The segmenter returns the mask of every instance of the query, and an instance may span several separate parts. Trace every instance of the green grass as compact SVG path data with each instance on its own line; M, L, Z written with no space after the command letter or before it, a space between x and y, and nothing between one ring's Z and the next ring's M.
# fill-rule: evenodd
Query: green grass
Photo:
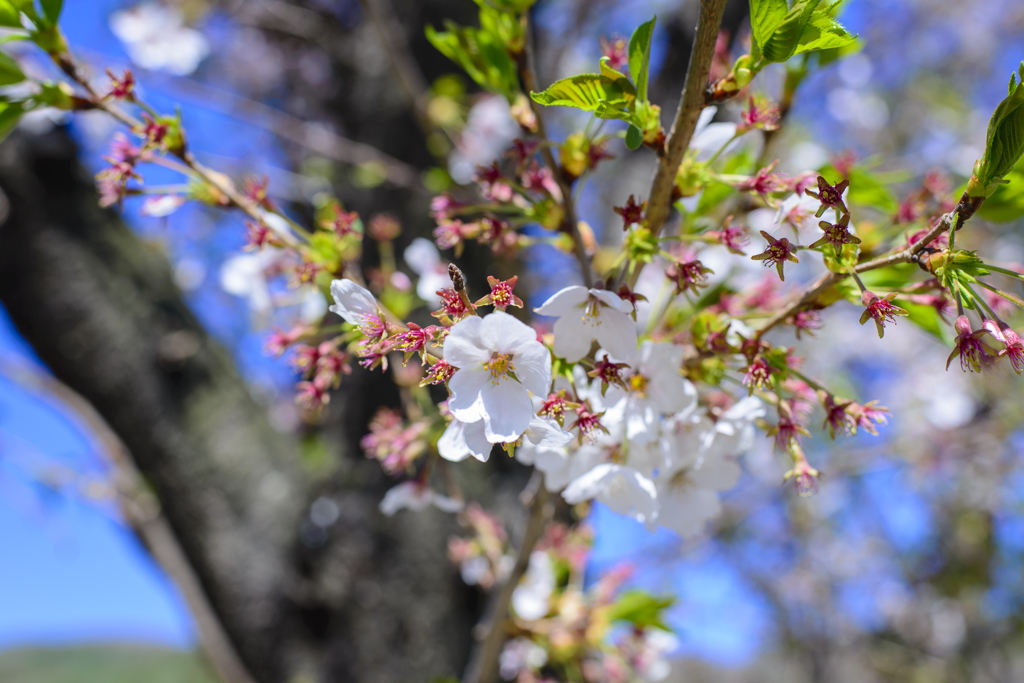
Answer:
M219 683L198 654L152 647L120 645L58 648L37 648L12 650L0 653L0 681L7 683Z

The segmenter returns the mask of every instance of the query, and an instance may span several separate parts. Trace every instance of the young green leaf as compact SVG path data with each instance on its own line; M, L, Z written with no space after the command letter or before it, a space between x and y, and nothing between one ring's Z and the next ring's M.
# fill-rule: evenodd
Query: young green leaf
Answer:
M669 627L663 622L663 612L675 602L674 597L656 597L642 590L634 589L625 592L610 606L607 615L608 621L625 621L639 627L653 626L668 631Z
M656 21L656 16L649 21L642 24L635 30L631 37L628 49L630 74L636 87L637 98L646 102L648 88L650 53L653 31Z
M632 151L638 149L643 143L643 135L641 130L634 124L630 124L626 131L625 142L628 149Z
M22 28L19 6L9 0L0 0L0 26L15 28Z
M540 104L548 106L566 106L588 111L596 111L602 104L609 105L623 104L629 106L635 99L635 94L625 79L614 80L599 74L581 74L557 81L541 93L531 92L531 97Z
M787 0L750 0L750 20L753 37L758 47L762 47L771 37L789 10Z
M1024 159L1023 157L1005 177L1008 183L999 185L995 193L982 204L976 213L981 217L992 222L1006 222L1015 220L1024 216Z
M804 29L794 54L798 54L812 51L841 48L855 42L856 36L852 35L830 15L831 7L820 9L813 14Z
M795 54L805 30L813 14L820 4L821 0L797 0L769 38L761 46L762 53L766 61L780 63L786 61Z
M492 7L504 12L520 13L525 11L535 4L537 0L474 0L481 8Z
M4 53L0 51L0 86L4 86L11 85L25 81L25 76L18 64L10 57Z
M426 29L426 36L429 42L444 55L461 66L472 79L485 89L505 95L511 101L518 90L518 75L514 64L499 39L489 32L471 28L461 27L449 22L446 27L447 31L439 32L429 26Z
M61 13L63 4L63 0L39 0L42 9L43 15L48 22L52 25L56 25Z
M998 189L998 185L1024 155L1024 62L1022 62L1019 71L1022 83L1017 83L1015 78L1011 77L1009 94L997 107L993 113L988 126L985 154L975 168L974 174L984 189L985 196L990 196Z

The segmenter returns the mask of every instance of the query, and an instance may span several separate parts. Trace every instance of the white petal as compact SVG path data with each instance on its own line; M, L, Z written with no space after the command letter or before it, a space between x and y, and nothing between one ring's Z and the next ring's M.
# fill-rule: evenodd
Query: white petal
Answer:
M574 438L572 434L559 428L557 423L534 415L524 435L537 447L554 448L564 447Z
M484 421L481 420L476 422L467 424L465 428L465 442L471 455L482 462L486 462L489 459L493 445L487 438Z
M425 509L430 503L430 490L413 481L408 481L397 485L387 491L379 506L380 511L387 516L392 516L398 511L406 508L418 511Z
M470 451L465 439L465 428L466 424L455 418L448 426L438 441L437 446L440 455L447 460L454 462L458 462L464 460L469 457Z
M480 329L480 335L484 348L503 354L518 352L523 346L533 343L537 343L537 334L534 329L505 312L495 311L484 317Z
M607 290L592 289L588 291L590 295L596 298L606 306L621 313L628 314L632 313L633 309L633 305L630 301L623 299L616 294Z
M540 619L547 615L550 610L550 598L554 591L556 580L553 564L547 551L534 551L529 558L529 567L523 579L513 592L512 601L512 606L517 616L528 621Z
M717 494L711 491L690 486L685 486L677 489L663 489L659 492L661 506L657 520L658 524L675 531L685 538L695 536L703 530L707 521L717 516L722 509Z
M667 368L661 373L651 378L650 383L650 395L651 401L659 411L666 414L690 411L695 408L697 399L697 391L693 384L688 380L676 374L676 368Z
M490 360L492 352L485 347L481 336L482 318L473 316L456 323L451 329L444 341L444 357L447 362L457 368L469 368Z
M509 377L495 383L488 381L481 391L482 403L484 410L485 429L488 441L495 443L516 441L523 434L529 425L532 417L532 403L525 387Z
M485 370L464 369L456 372L449 381L448 385L451 395L448 406L454 417L463 422L470 423L478 421L484 417L484 410L481 395L481 390L491 382L491 373Z
M440 253L432 241L419 237L412 241L403 253L403 257L407 265L414 271L421 276L428 272L430 272L441 262Z
M439 494L433 493L430 502L439 509L445 512L452 513L461 511L464 507L464 502Z
M717 112L717 106L708 106L703 109L699 115L697 123L695 127L695 134L702 132L712 121Z
M555 294L539 307L534 309L536 313L549 316L561 316L569 314L576 308L585 303L589 297L589 293L586 287L580 286L571 286L563 289Z
M655 518L657 514L657 492L653 483L636 471L624 466L607 463L597 466L571 483L563 493L563 498L571 505L591 499L596 499L617 513L630 516L639 521L644 522Z
M554 334L553 349L555 355L571 363L577 362L588 354L592 345L593 337L593 328L585 323L589 316L583 316L582 311L561 316L555 323L553 330Z
M544 345L535 341L524 346L512 357L516 376L525 388L537 396L547 398L552 382L551 353Z
M596 338L601 347L605 349L612 358L620 361L631 362L637 354L637 346L638 336L635 324L630 316L615 310L606 310L601 314L602 322L596 329Z
M372 294L365 288L348 279L332 280L331 287L331 292L336 304L328 309L339 315L348 322L355 325L361 325L369 317L378 315L377 303Z

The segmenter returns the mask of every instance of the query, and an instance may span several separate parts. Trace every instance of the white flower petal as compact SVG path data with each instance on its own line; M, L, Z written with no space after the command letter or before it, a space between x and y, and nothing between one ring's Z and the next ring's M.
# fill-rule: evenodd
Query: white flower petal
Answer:
M407 265L414 271L421 276L428 272L432 272L441 262L440 254L434 243L425 238L419 237L412 241L403 253L403 257Z
M516 441L528 428L532 415L532 402L521 384L509 378L494 382L489 381L483 387L480 394L484 411L485 429L488 442L495 443Z
M332 280L331 287L331 294L337 304L328 309L339 315L348 322L355 325L362 325L367 318L379 315L376 300L368 290L349 279Z
M516 353L521 347L533 343L537 343L537 334L534 329L510 315L501 311L496 311L483 317L480 329L480 337L483 347L503 354L510 353Z
M658 508L657 491L653 483L633 469L619 465L607 463L597 466L573 481L562 494L564 499L571 504L577 504L586 500L595 499L604 504L617 513L630 516L639 521L643 522L652 520L656 517Z
M439 454L447 460L454 462L459 462L469 457L471 453L466 441L465 434L465 430L466 424L454 418L438 441L437 446Z
M482 389L491 383L490 371L473 369L463 369L456 372L447 383L451 394L448 406L454 417L463 422L470 423L478 421L484 418L484 408L481 396Z
M742 473L740 466L734 460L721 456L709 455L700 460L699 464L689 475L690 480L698 487L715 491L725 491L735 487Z
M526 389L541 398L547 398L552 382L551 353L544 345L535 341L526 345L517 353L513 355L513 363L515 367L515 375Z
M491 359L492 353L485 347L481 335L483 319L473 316L456 323L451 329L443 344L445 361L457 368L469 368L487 362Z
M534 415L524 435L537 447L550 448L558 448L566 446L574 438L571 433L561 430L557 423Z
M630 316L617 310L605 309L601 315L601 323L596 327L595 334L599 345L607 351L610 356L616 360L627 362L632 362L637 353L638 334L634 322Z
M633 307L631 302L623 299L616 294L607 290L591 289L589 295L595 297L606 306L621 313L628 314L632 313Z
M580 286L571 286L563 289L556 293L543 304L539 307L534 309L536 313L549 316L563 316L568 314L578 307L584 304L589 297L589 293L586 287Z
M575 363L587 355L591 349L593 338L593 328L584 322L591 317L583 315L582 310L559 317L553 328L554 335L553 348L555 355L571 363Z
M658 524L675 531L685 538L693 537L703 530L707 521L719 515L722 508L717 495L712 491L691 486L684 486L679 488L659 489L660 501L660 509L657 520Z

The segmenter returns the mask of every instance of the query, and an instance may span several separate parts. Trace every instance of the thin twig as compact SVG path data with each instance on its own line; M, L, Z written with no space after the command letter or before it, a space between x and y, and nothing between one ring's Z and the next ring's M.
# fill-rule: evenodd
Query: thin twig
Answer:
M855 272L860 273L897 264L915 261L918 255L933 241L950 227L953 214L946 214L924 237L905 249L894 252L855 266ZM756 338L760 339L764 334L813 301L830 287L847 277L846 273L829 272L810 285L799 297L774 315L758 330Z
M705 107L705 90L707 86L719 30L727 0L701 0L697 26L682 95L673 124L659 157L659 165L652 183L646 215L647 226L655 237L659 235L670 214L676 174L688 147L701 112ZM642 267L636 267L628 280L630 288L634 287Z
M28 391L48 395L70 410L82 422L85 432L95 437L97 449L113 468L113 483L120 509L125 519L155 559L173 580L183 595L197 624L200 643L210 663L225 683L254 683L204 591L200 581L166 518L161 513L159 502L149 490L123 442L103 418L85 398L57 379L22 363L0 361L0 373Z
M543 533L547 520L550 494L542 483L537 487L530 509L528 521L514 567L506 580L498 588L479 627L487 630L475 651L461 683L494 683L498 676L500 654L507 635L507 624L509 620L509 609L514 591L527 569L530 556ZM535 472L535 477L540 474Z

